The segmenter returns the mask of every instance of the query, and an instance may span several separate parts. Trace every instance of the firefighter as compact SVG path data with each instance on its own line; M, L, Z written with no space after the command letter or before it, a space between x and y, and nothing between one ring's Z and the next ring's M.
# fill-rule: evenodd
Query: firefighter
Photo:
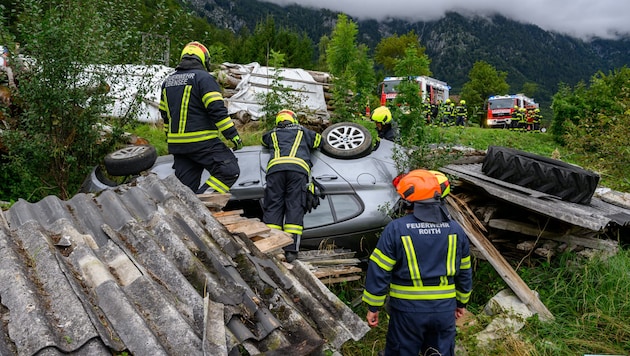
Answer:
M446 213L441 200L449 187L444 175L441 185L435 172L420 169L409 172L396 183L397 192L405 201L413 203L413 212L389 223L385 228L369 260L362 300L368 305L367 322L370 327L376 327L379 322L379 310L384 304L388 295L389 322L384 355L418 356L433 353L445 356L454 354L456 330L454 321L463 315L472 290L472 272L468 238L461 226Z
M395 123L393 120L391 111L385 106L381 106L376 108L372 114L371 119L375 122L378 136L379 139L385 139L391 141L398 141L398 131Z
M423 111L423 115L425 116L427 125L431 125L432 119L432 106L431 102L430 97L427 96L424 102L422 107Z
M441 126L449 126L451 125L451 121L454 114L454 103L449 99L451 98L447 98L444 103L443 107L442 116Z
M527 111L524 107L519 109L519 116L518 131L523 132L526 130L527 122Z
M512 111L512 118L510 124L510 130L514 131L518 130L518 128L520 120L520 111L518 105L515 105Z
M235 150L243 147L243 143L225 107L219 85L209 72L210 61L208 49L199 42L190 42L182 50L179 63L174 72L165 79L161 87L161 98L159 109L162 118L167 139L169 153L173 155L175 174L180 181L198 194L210 192L227 193L241 173L235 154L219 139L219 132L233 144ZM211 175L200 187L201 176L205 168Z
M542 119L542 115L539 108L534 109L533 128L534 132L540 132L540 124Z
M460 100L459 103L454 110L456 119L455 120L455 125L458 126L464 126L467 121L467 110L466 101L464 100Z
M290 263L297 259L303 228L303 220L307 207L307 197L309 186L310 171L312 166L311 157L311 151L320 147L321 141L321 135L300 125L294 112L290 110L280 110L275 119L276 127L262 135L262 145L270 150L270 159L267 165L266 180L266 185L264 193L263 222L271 228L285 231L293 236L293 244L284 248L286 261Z

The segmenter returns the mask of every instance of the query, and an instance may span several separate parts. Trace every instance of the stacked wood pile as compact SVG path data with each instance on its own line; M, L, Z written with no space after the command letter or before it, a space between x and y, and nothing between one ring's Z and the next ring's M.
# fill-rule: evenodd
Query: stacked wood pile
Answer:
M268 78L270 83L274 80L274 76L248 73L245 73L236 66L231 66L224 64L220 66L216 75L218 83L224 88L223 94L224 98L230 98L238 92L237 87L240 83L243 76L247 74L251 75L255 75L262 78ZM329 114L335 110L331 103L332 98L331 89L331 75L327 72L304 70L311 75L316 83L322 86ZM326 126L327 122L324 118L313 116L305 116L299 118L301 123L312 128L316 129L316 126ZM244 112L240 112L232 115L232 119L236 120L241 124L248 124L252 119L248 113ZM256 84L260 87L270 89L272 85L266 85ZM314 84L312 81L307 84ZM292 81L296 81L294 78Z
M332 284L357 280L361 279L362 268L358 267L360 260L354 257L355 253L353 251L344 249L331 249L327 250L322 250L300 251L298 259L307 264L312 273L325 284Z

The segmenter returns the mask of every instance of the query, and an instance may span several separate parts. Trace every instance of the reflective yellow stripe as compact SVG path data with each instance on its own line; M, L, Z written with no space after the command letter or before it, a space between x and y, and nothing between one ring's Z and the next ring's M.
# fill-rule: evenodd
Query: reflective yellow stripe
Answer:
M300 129L297 134L293 144L291 150L289 154L290 157L295 157L299 148L300 143L303 136L303 133Z
M315 138L314 142L314 146L312 147L316 148L320 146L321 142L321 135L318 133L317 132Z
M181 134L185 132L187 120L188 107L190 99L192 87L191 85L185 85L184 91L182 99L182 103L180 109L180 115L178 128L177 132Z
M230 188L214 176L210 176L206 181L205 183L216 191L223 194L229 192Z
M285 224L283 229L285 232L295 234L302 235L303 230L303 226L299 225L291 224Z
M376 247L370 257L370 260L374 262L382 269L386 271L391 271L393 268L396 262L395 260L387 256L381 251L377 248Z
M211 139L218 138L218 131L214 130L203 131L182 133L169 133L168 138L168 143L182 143L199 142Z
M228 117L218 122L216 125L219 131L223 132L225 130L229 128L234 126L234 124L231 118L231 117L228 116Z
M275 131L271 134L272 143L274 151L274 158L279 158L280 156L280 151L278 143L277 135ZM269 164L268 167L269 169Z
M302 159L297 157L278 157L270 160L267 166L267 170L268 170L273 166L277 164L281 164L285 163L294 164L299 166L303 168L307 173L308 174L310 174L310 168L308 164Z
M370 293L366 290L364 290L362 298L362 302L363 301L369 305L379 307L385 304L386 295L381 296L377 296Z
M455 285L437 286L405 286L393 284L390 284L390 296L401 299L410 300L429 300L448 299L456 297Z
M456 300L460 301L462 303L466 304L468 303L470 298L471 292L465 293L458 291L456 293Z
M272 224L265 224L270 228L278 230L282 230L282 227L278 225Z
M471 258L472 257L468 256L461 259L460 269L470 269L471 267Z
M407 235L408 236L401 236L402 243L404 248L407 259L408 267L411 279L415 287L416 286L422 286L423 284L421 277L420 271L415 251L411 237Z
M456 263L457 241L457 234L449 234L448 237L448 245L446 265L446 276L454 276L456 272Z
M206 94L205 94L202 98L203 103L206 108L208 107L210 103L211 103L218 100L223 100L221 93L217 92L210 92Z

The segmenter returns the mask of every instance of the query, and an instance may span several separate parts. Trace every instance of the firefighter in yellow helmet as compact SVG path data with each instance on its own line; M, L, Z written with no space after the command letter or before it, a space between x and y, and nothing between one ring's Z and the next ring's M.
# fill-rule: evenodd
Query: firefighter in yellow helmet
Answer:
M227 193L241 173L235 155L219 138L220 133L234 145L235 150L243 147L243 143L225 106L219 85L209 72L210 60L207 48L199 42L189 42L182 50L179 63L174 72L165 79L161 87L161 97L159 109L162 118L167 139L169 153L173 155L174 160L173 167L176 175L182 183L198 194L209 192ZM211 174L203 184L200 183L204 168Z
M376 108L372 114L371 119L376 123L377 133L379 139L385 139L391 141L395 141L398 139L398 135L397 128L393 119L390 109L385 106L381 106Z
M266 173L266 185L264 193L263 222L271 228L285 231L292 235L294 243L284 248L286 261L291 263L297 258L303 230L303 218L308 208L307 203L311 163L311 151L319 148L321 143L321 135L300 125L294 112L290 110L285 109L278 112L275 122L277 126L262 135L262 145L271 151Z
M385 228L369 261L362 300L368 305L367 322L370 327L376 327L379 322L379 311L389 294L388 310L389 321L384 355L426 355L428 350L441 355L454 355L456 330L454 321L463 315L472 290L472 274L468 236L459 224L443 213L441 201L448 186L446 177L430 171L420 169L411 171L396 182L396 190L402 198L413 204L413 213L390 222Z

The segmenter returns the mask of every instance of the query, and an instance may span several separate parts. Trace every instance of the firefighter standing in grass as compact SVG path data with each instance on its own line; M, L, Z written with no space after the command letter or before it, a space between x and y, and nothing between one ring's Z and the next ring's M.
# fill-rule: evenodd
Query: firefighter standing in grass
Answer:
M460 100L458 105L456 106L455 110L455 114L456 118L455 123L456 126L465 126L465 124L467 120L467 110L466 101L464 100Z
M385 228L369 261L363 298L368 305L367 321L370 327L376 327L379 322L379 308L383 306L388 295L389 322L384 355L413 356L435 353L444 356L454 356L456 329L455 320L463 315L472 290L472 273L468 238L461 226L448 215L441 201L442 195L448 192L448 180L438 181L439 177L433 172L422 170L415 170L402 177L396 185L396 189L403 199L413 203L413 213L390 222Z
M226 194L241 174L235 154L219 139L219 133L234 144L234 150L244 147L242 141L225 107L219 85L209 72L210 60L207 48L198 42L189 42L182 51L180 61L173 74L169 75L162 84L159 110L164 123L169 153L173 154L175 174L180 181L198 194L215 191ZM201 176L205 168L211 175L200 187Z
M266 185L264 194L263 221L270 228L282 230L292 235L294 243L284 248L286 261L291 263L297 258L303 229L303 219L306 211L308 182L312 165L311 158L311 150L320 148L321 140L321 135L300 125L294 112L290 110L281 110L276 117L276 127L262 135L262 145L271 150L270 159L267 166L266 179Z

